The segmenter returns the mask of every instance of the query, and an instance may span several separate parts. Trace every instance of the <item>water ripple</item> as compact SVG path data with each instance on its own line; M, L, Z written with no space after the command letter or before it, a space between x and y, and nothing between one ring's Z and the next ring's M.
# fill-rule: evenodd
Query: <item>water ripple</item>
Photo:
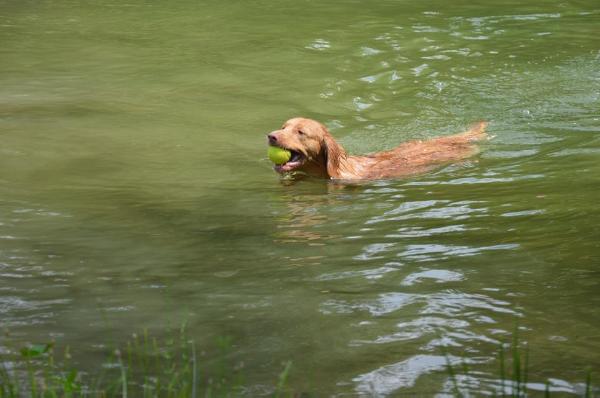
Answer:
M375 268L371 268L363 270L351 271L340 272L321 275L317 280L322 281L334 280L352 278L359 277L363 277L367 279L378 279L382 278L385 274L398 271L402 266L402 264L397 262L387 262L384 266Z
M379 254L389 251L396 245L393 243L377 243L366 246L363 250L363 253L354 257L355 260L371 260L384 258L384 256Z
M469 327L470 323L464 320L438 317L431 317L425 316L410 321L397 323L397 327L400 331L388 335L380 336L372 341L360 341L356 343L365 344L365 343L374 344L384 344L393 342L418 339L428 334L437 335L440 331L448 329L452 330L459 329L463 330Z
M415 302L419 299L419 295L397 292L380 294L378 299L370 301L354 303L350 303L342 300L330 300L323 303L321 310L324 313L351 313L357 311L367 311L374 316L379 316L391 313Z
M420 272L413 273L406 277L401 283L401 285L406 286L411 286L422 281L424 279L435 280L436 283L453 282L462 280L464 278L463 274L457 272L446 270L428 270Z
M461 220L469 218L473 214L489 212L487 208L473 208L469 205L479 203L481 202L465 201L451 203L444 207L430 209L420 212L411 213L413 210L426 209L438 203L448 203L448 201L420 201L422 202L406 203L393 210L387 212L380 216L373 217L365 222L365 224L374 224L382 222L397 221L413 219L444 219ZM401 214L396 216L396 214Z
M462 224L456 225L450 225L446 226L427 229L419 226L411 227L404 227L398 229L398 233L390 234L385 235L386 238L416 238L427 237L442 234L457 232L465 232L469 230L476 230L480 228L475 227L469 228Z
M384 366L356 377L353 380L356 384L355 390L359 393L374 397L379 397L388 395L399 389L414 386L418 378L428 373L445 369L448 363L453 364L459 363L459 358L451 356L431 355L420 354L411 357L403 361L389 365Z
M490 311L496 313L510 314L516 316L521 316L520 313L511 308L511 303L501 300L494 299L488 296L477 294L470 294L450 291L431 294L428 296L425 308L420 312L423 314L438 314L455 317L458 316L472 316L471 310L476 309Z
M306 46L305 48L313 50L322 51L329 49L331 46L330 42L327 40L319 38L320 39L315 39L312 43Z
M406 250L398 254L397 256L420 261L430 261L444 259L454 256L457 257L473 256L478 255L485 251L496 250L511 250L519 248L519 244L502 244L487 246L476 247L452 245L434 244L413 244L407 246Z

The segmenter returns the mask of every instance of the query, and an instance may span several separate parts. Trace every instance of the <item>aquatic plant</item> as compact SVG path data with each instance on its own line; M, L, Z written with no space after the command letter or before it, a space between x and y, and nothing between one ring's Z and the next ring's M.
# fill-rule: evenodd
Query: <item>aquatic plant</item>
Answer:
M197 353L196 343L188 337L184 325L170 337L160 340L151 336L146 329L140 334L134 334L122 347L112 350L98 371L92 372L80 369L71 360L71 354L68 347L58 354L54 343L32 344L17 350L5 350L0 361L0 398L33 397L53 398L62 397L157 397L178 398L251 396L244 382L244 364L231 361L232 340L226 337L219 337L215 342L217 354L208 359L204 352ZM497 377L487 378L493 396L516 398L526 397L534 392L548 397L552 396L550 381L546 381L544 391L539 390L541 383L529 383L529 348L519 342L518 334L515 330L511 342L499 345L497 355ZM478 396L482 391L480 383L468 384L482 374L473 372L466 361L459 362L444 351L449 384L446 393L456 397ZM274 375L270 395L275 398L295 395L287 385L293 363L287 362L278 376ZM589 370L580 395L589 398L595 395Z
M539 392L540 383L530 383L529 376L529 347L519 343L518 328L515 328L512 338L512 342L500 344L497 355L498 372L499 378L488 379L488 385L493 389L492 396L507 398L520 398L529 396L533 392ZM456 397L469 397L482 391L475 391L469 385L468 380L472 379L471 372L466 362L462 362L462 368L458 369L453 365L447 352L443 350L446 360L446 369L448 376L451 394ZM590 369L586 374L586 379L582 395L586 398L594 397ZM544 382L544 397L552 397L550 379Z
M30 345L19 350L8 350L3 353L0 362L0 398L13 398L26 396L50 398L63 397L193 397L224 397L244 395L243 363L230 362L231 340L222 336L216 342L217 355L204 366L201 362L205 355L197 352L195 342L187 337L184 325L175 337L162 340L150 336L146 330L141 334L133 334L123 347L113 350L97 372L91 373L76 368L70 361L71 355L68 348L60 355L56 353L54 343ZM272 396L279 398L286 392L286 385L292 362L288 362L272 387Z

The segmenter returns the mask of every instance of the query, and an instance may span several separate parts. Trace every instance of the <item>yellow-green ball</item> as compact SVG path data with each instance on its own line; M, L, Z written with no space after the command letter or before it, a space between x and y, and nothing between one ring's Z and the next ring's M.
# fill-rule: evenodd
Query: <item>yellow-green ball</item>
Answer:
M278 147L274 146L268 146L268 156L271 161L276 164L279 165L283 164L289 161L291 157L291 151Z

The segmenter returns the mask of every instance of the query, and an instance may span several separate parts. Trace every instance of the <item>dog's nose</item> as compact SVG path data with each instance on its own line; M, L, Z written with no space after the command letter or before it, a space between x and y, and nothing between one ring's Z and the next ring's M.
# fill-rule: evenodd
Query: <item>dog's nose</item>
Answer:
M267 135L269 143L270 144L276 144L277 142L277 138L274 133L271 133Z

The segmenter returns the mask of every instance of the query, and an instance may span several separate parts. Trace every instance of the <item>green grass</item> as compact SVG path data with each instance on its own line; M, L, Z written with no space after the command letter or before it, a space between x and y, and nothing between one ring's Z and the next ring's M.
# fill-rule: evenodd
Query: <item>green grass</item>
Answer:
M71 363L71 355L67 347L62 353L56 353L54 344L36 344L5 352L0 359L0 398L33 397L37 398L80 397L163 397L172 398L186 397L196 398L231 397L249 394L244 389L244 367L231 359L232 343L230 338L221 337L215 342L216 353L209 357L197 351L195 342L187 337L184 325L169 338L162 340L152 337L145 331L141 334L135 334L121 347L112 351L99 369L92 373L84 372ZM518 332L514 332L511 344L500 344L497 356L497 378L492 377L491 384L496 386L492 396L518 398L533 395L552 396L550 383L546 382L545 391L532 391L529 386L529 349L519 343ZM445 352L448 378L451 383L450 394L456 397L478 396L481 391L460 383L471 375L467 363L453 366L449 355ZM291 362L283 363L281 373L273 375L272 397L279 398L294 395L286 385L292 368ZM585 375L585 387L580 396L587 398L594 397L591 371Z
M220 337L216 343L217 354L206 364L202 364L203 354L198 355L194 341L187 338L184 325L175 337L159 341L145 331L140 335L134 334L124 346L113 351L100 369L92 374L77 369L70 361L69 349L56 354L54 344L36 344L17 350L11 350L0 357L0 398L33 397L53 398L64 397L159 397L176 398L180 397L205 398L238 396L242 394L244 385L243 366L230 361L231 340ZM272 395L279 398L290 395L286 389L286 384L291 368L291 362L282 365L282 373L273 377Z
M506 398L520 398L529 396L534 393L537 397L541 392L532 390L528 387L529 377L529 349L526 345L523 349L519 342L518 329L514 330L512 342L509 346L508 351L505 344L500 344L498 350L497 359L499 380L499 387L494 391L492 396ZM446 358L446 369L451 385L451 394L456 397L462 397L477 396L479 392L470 390L465 386L460 386L459 378L462 376L467 377L470 373L467 365L463 363L462 370L458 370L453 366L447 353L444 351ZM591 376L591 371L587 370L584 392L580 395L586 398L591 398L594 396ZM548 379L545 383L545 388L543 393L545 397L551 397L551 386Z

